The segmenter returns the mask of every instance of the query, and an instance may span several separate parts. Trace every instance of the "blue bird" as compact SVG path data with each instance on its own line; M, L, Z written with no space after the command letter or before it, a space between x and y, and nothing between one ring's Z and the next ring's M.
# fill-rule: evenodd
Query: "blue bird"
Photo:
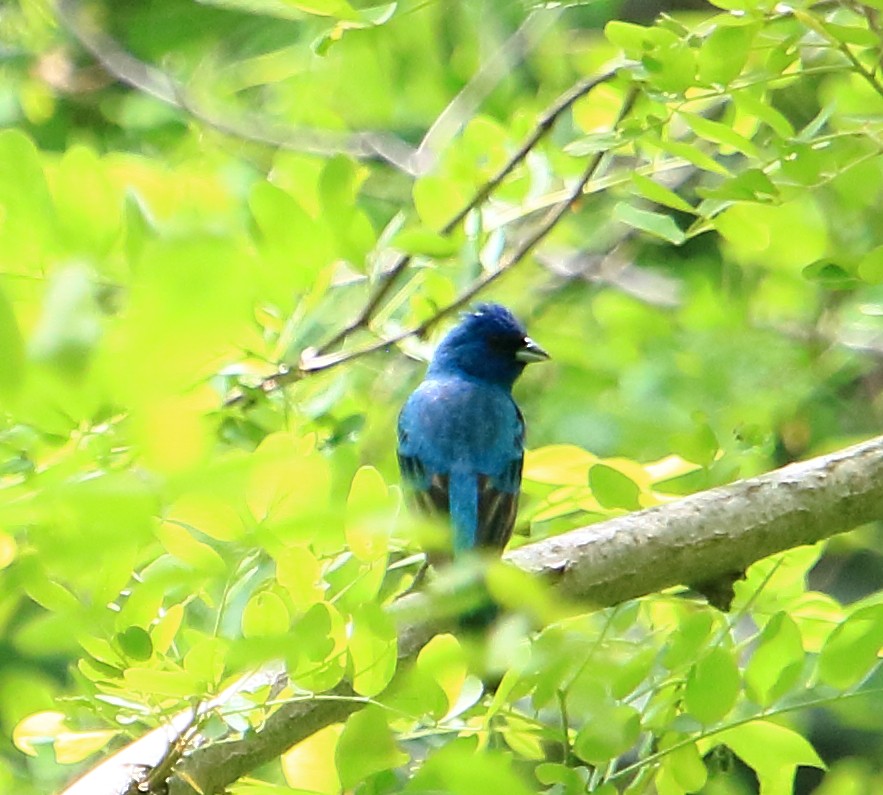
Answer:
M473 549L503 550L511 535L516 515L522 475L525 425L510 390L527 363L546 360L550 356L526 334L524 326L504 307L497 304L480 304L446 335L436 351L423 381L407 400L398 419L398 459L403 479L424 513L449 515L453 533L452 545L455 557Z

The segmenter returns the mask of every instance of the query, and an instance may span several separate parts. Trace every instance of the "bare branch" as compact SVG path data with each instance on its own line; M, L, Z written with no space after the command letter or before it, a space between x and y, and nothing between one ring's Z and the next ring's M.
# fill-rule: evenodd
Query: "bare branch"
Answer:
M396 278L410 263L411 255L402 255L390 269L357 318L327 341L321 348L305 351L298 367L281 366L278 371L261 382L260 389L265 392L274 391L301 378L388 348L411 336L424 334L445 317L463 306L488 286L523 260L551 231L580 198L607 153L600 151L592 155L582 175L566 193L564 199L551 207L532 232L504 257L497 268L476 281L453 301L441 308L432 316L417 326L354 351L325 353L350 334L366 326L392 287ZM489 196L552 128L555 122L573 103L596 87L613 79L617 73L609 72L600 76L580 81L554 103L543 115L532 133L506 163L441 230L448 235L469 213ZM614 125L614 129L629 112L637 95L636 89L631 89L625 99ZM226 400L227 407L245 401L244 393L236 393Z
M849 448L756 477L686 497L678 501L607 521L522 547L506 556L509 562L549 582L563 597L597 606L608 606L674 586L713 579L743 569L770 554L817 542L883 517L883 436ZM321 728L344 719L363 704L345 684L315 700L287 704L279 708L258 731L234 742L209 744L193 751L170 782L170 795L192 795L196 791L187 781L192 781L204 792L218 792L254 767L273 758ZM171 738L164 729L150 733L98 766L62 795L109 795L121 792L116 783L134 766L154 765L163 757ZM398 601L392 608L399 621L399 661L411 660L440 627L412 618L432 613L429 597L416 593Z

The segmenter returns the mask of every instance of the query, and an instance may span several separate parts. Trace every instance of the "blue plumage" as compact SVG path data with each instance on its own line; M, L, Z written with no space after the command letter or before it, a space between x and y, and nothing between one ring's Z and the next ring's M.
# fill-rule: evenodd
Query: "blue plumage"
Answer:
M524 420L510 393L513 385L527 363L549 359L548 354L528 337L524 328L505 307L495 304L481 304L448 333L437 349L425 377L403 406L398 422L398 458L403 477L423 511L450 515L455 555L477 548L502 549L510 538L516 515L523 458Z

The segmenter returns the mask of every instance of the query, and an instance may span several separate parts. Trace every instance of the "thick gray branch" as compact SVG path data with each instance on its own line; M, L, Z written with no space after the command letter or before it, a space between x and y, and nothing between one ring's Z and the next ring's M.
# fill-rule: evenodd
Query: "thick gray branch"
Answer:
M632 514L529 545L507 555L507 560L527 571L548 578L564 597L608 606L679 584L705 581L739 570L773 553L816 542L883 517L883 436L838 452ZM342 720L362 705L345 685L316 700L288 704L279 709L256 734L234 742L210 744L193 751L170 782L170 795L193 795L187 776L206 793L213 793L323 727ZM155 730L98 766L63 795L108 795L122 793L133 762L154 766L168 747L168 732ZM398 602L394 611L402 619L398 651L403 662L412 659L439 627L411 620L412 616L430 613L426 597L417 593Z

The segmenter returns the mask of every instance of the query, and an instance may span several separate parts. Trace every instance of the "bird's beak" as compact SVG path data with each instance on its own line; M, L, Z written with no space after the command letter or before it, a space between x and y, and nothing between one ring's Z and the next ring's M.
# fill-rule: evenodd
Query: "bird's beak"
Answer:
M541 362L550 359L550 355L546 351L530 338L526 337L521 348L516 352L515 357L518 360L527 363Z

